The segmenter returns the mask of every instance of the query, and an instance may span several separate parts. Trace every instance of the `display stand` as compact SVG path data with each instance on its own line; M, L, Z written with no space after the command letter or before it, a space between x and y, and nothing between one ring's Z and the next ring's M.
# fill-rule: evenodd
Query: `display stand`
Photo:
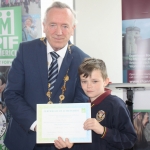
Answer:
M128 109L130 113L131 120L133 123L133 101L134 91L137 90L150 90L150 84L147 83L145 84L128 83L111 83L109 84L108 84L107 88L113 90L118 89L122 89L126 90L127 96L127 100L125 101ZM132 148L128 150L132 150L135 148Z

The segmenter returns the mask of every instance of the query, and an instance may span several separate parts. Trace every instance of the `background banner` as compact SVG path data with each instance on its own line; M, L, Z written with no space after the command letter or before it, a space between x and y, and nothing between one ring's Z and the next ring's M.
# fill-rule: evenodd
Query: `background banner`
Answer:
M150 83L150 13L148 13L150 9L150 1L148 0L122 0L122 25L123 59L123 82L126 83ZM150 90L144 90L134 91L134 98L133 103L134 101L133 107L134 111L133 118L133 122L138 138L138 139L135 145L135 150L150 150L150 104L149 106L150 100Z
M2 94L6 84L7 76L8 71L11 64L16 55L18 48L19 44L22 40L22 32L21 13L21 8L19 7L3 7L5 8L0 8L0 108L3 112L5 115L8 124L10 115L9 112L9 110L7 110L3 101L3 96ZM5 134L1 137L0 138L0 150L7 150L7 149L3 143L4 138ZM4 125L1 122L0 126ZM0 121L2 121L1 119Z
M19 7L12 7L6 8L0 8L0 66L10 66L12 62L12 61L16 55L16 54L19 44L22 40L22 35L21 12L21 8Z

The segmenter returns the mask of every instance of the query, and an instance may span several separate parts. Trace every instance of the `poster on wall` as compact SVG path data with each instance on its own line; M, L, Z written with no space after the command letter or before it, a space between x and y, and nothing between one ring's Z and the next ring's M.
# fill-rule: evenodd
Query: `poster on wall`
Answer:
M12 62L12 61L16 55L16 54L19 44L22 40L21 23L20 18L21 20L21 11L20 7L13 7L11 8L0 8L0 66L10 66ZM17 26L16 24L17 22Z
M40 38L42 34L41 25L41 0L22 0L18 1L12 0L0 0L0 6L1 8L5 8L7 9L9 7L13 8L14 7L19 7L21 9L21 13L20 13L22 17L22 26L21 24L22 30L22 41L29 41L38 38ZM17 26L19 26L18 24Z
M123 45L123 60L124 78L124 82L133 83L150 83L150 29L150 19L148 18L144 19L134 19L124 20L122 21Z
M122 47L123 53L123 82L126 83L150 83L150 13L148 13L150 9L150 1L148 0L142 1L144 0L122 0L122 41L123 49ZM150 148L150 104L149 106L150 98L150 89L146 90L142 90L134 91L133 108L133 123L135 130L137 134L137 140L134 147L135 150L149 150Z
M22 39L23 43L25 41L29 41L39 38L41 38L42 34L41 23L42 25L41 20L41 1L39 0L24 0L24 2L21 6L22 10Z

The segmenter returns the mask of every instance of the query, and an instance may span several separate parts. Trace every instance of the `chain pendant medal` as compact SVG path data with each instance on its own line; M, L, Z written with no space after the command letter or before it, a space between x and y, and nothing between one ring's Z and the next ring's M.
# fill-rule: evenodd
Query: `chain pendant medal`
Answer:
M53 92L48 91L46 94L49 100L47 104L52 104L54 103L50 100L52 93ZM50 82L48 85L48 90L50 87Z
M62 90L62 94L59 96L60 102L61 104L62 102L65 98L64 93L66 90L66 83L69 79L69 76L67 74L64 78L64 84L61 89Z

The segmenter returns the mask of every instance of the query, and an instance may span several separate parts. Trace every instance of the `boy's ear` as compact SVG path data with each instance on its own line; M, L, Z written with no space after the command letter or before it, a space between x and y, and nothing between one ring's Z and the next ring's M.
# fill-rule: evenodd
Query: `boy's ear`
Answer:
M104 86L107 86L109 83L110 79L108 78L106 78L105 81Z

